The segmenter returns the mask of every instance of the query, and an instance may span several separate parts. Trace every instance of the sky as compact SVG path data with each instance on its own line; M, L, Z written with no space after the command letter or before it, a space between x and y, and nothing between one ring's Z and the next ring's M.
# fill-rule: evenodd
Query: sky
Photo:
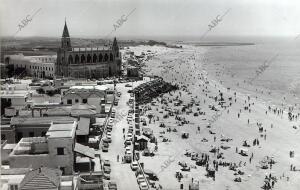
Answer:
M71 37L96 37L115 36L120 37L165 36L189 36L200 37L204 35L211 36L285 36L296 36L300 34L300 0L0 0L0 36L8 36L25 37L30 36L53 37L61 37L65 20L65 17ZM130 13L126 20L122 23L114 30L114 26L118 25L117 21ZM27 18L31 18L21 28L22 22ZM214 24L211 23L215 20L219 21ZM221 20L217 20L223 15Z

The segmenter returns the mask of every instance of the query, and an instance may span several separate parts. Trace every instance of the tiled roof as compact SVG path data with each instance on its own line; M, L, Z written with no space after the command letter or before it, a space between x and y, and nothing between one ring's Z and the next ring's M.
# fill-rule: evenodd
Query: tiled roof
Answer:
M84 109L93 109L97 108L93 105L85 104L78 103L73 105L72 106L72 110L74 110L81 109L79 110Z
M47 137L50 138L72 138L74 137L77 124L77 122L75 121L72 123L56 124L52 124L48 130L48 132L46 134Z
M62 174L60 170L56 169L52 169L44 167L37 169L27 173L20 185L20 190L32 190L53 189L58 188L60 184L60 178L61 174Z
M103 91L96 90L92 90L76 89L69 89L69 90L65 92L65 94L63 98L64 100L67 97L74 95L77 95L84 99L86 99L93 95L95 95L99 97L103 97L105 96L105 92Z
M44 113L47 114L49 116L66 116L70 115L71 111L71 106L65 106L63 107L57 107L50 109L49 109Z

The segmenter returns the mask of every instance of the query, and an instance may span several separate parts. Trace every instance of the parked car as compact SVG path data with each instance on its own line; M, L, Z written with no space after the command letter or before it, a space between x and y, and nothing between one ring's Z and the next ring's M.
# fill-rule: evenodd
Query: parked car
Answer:
M125 153L127 151L131 151L131 148L128 146L125 147Z
M134 171L138 169L139 167L138 168L138 163L139 162L135 161L131 163L131 169Z
M110 132L112 131L112 126L110 125L107 126L107 131Z
M103 166L109 166L110 168L111 164L110 166L110 161L108 160L104 160Z
M128 84L126 84L125 87L132 87L132 85Z
M118 106L118 101L116 99L114 102L114 106Z
M108 139L104 137L102 140L103 143L109 143L109 140Z
M144 173L149 176L149 179L155 181L159 180L157 174L156 174L152 171L148 169L146 169L145 168Z
M146 181L145 180L145 179L143 175L141 174L140 173L137 177L137 183L139 184Z
M108 160L104 160L103 167L104 174L105 173L111 173L111 168L110 161Z
M107 142L103 142L102 145L102 151L104 152L108 152L109 144Z
M130 140L126 140L125 142L125 146L126 145L130 146L132 143L132 141Z
M133 128L129 128L128 131L129 133L133 133Z
M104 179L109 180L110 180L110 173L104 173Z
M111 172L111 168L107 166L104 166L103 169L104 173L106 173L110 174Z
M127 139L132 141L132 137L133 138L131 133L128 133L127 135Z
M106 136L106 137L108 140L110 144L112 142L111 133L108 133Z
M141 182L139 185L140 190L148 190L148 186L146 182Z
M117 190L117 186L116 182L109 182L108 185L109 190Z
M126 150L125 153L126 154L124 155L131 156L132 153L131 150Z

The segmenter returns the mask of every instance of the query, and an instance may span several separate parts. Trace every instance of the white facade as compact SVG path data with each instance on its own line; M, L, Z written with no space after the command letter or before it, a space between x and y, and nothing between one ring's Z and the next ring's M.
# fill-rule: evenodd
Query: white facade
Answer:
M101 110L101 103L105 104L107 99L107 94L106 94L109 89L105 86L99 86L95 85L97 86L74 86L69 89L70 90L65 91L63 97L62 96L62 101L64 105L72 105L80 103L87 104L95 106L97 112L98 114Z
M64 174L69 175L73 174L74 156L75 133L77 124L76 120L72 123L60 124L52 124L47 133L45 137L36 137L22 138L9 156L9 163L11 168L20 168L29 167L35 169L44 166L51 168L58 168L62 170Z
M56 55L35 56L24 56L23 54L20 54L16 55L8 55L4 56L5 64L14 65L14 69L19 68L25 68L27 73L28 74L34 77L40 78L49 77L54 77L55 69Z

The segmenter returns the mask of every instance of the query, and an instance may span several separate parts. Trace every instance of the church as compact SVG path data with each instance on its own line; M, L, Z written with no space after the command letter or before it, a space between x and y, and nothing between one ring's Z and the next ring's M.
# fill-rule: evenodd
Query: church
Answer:
M57 60L55 66L55 71L56 77L84 78L95 79L103 78L107 77L118 76L121 74L121 55L116 38L114 38L112 45L108 46L100 47L88 47L80 48L76 47L72 48L71 41L68 29L66 22L65 23L64 28L61 40L61 46L57 52Z

